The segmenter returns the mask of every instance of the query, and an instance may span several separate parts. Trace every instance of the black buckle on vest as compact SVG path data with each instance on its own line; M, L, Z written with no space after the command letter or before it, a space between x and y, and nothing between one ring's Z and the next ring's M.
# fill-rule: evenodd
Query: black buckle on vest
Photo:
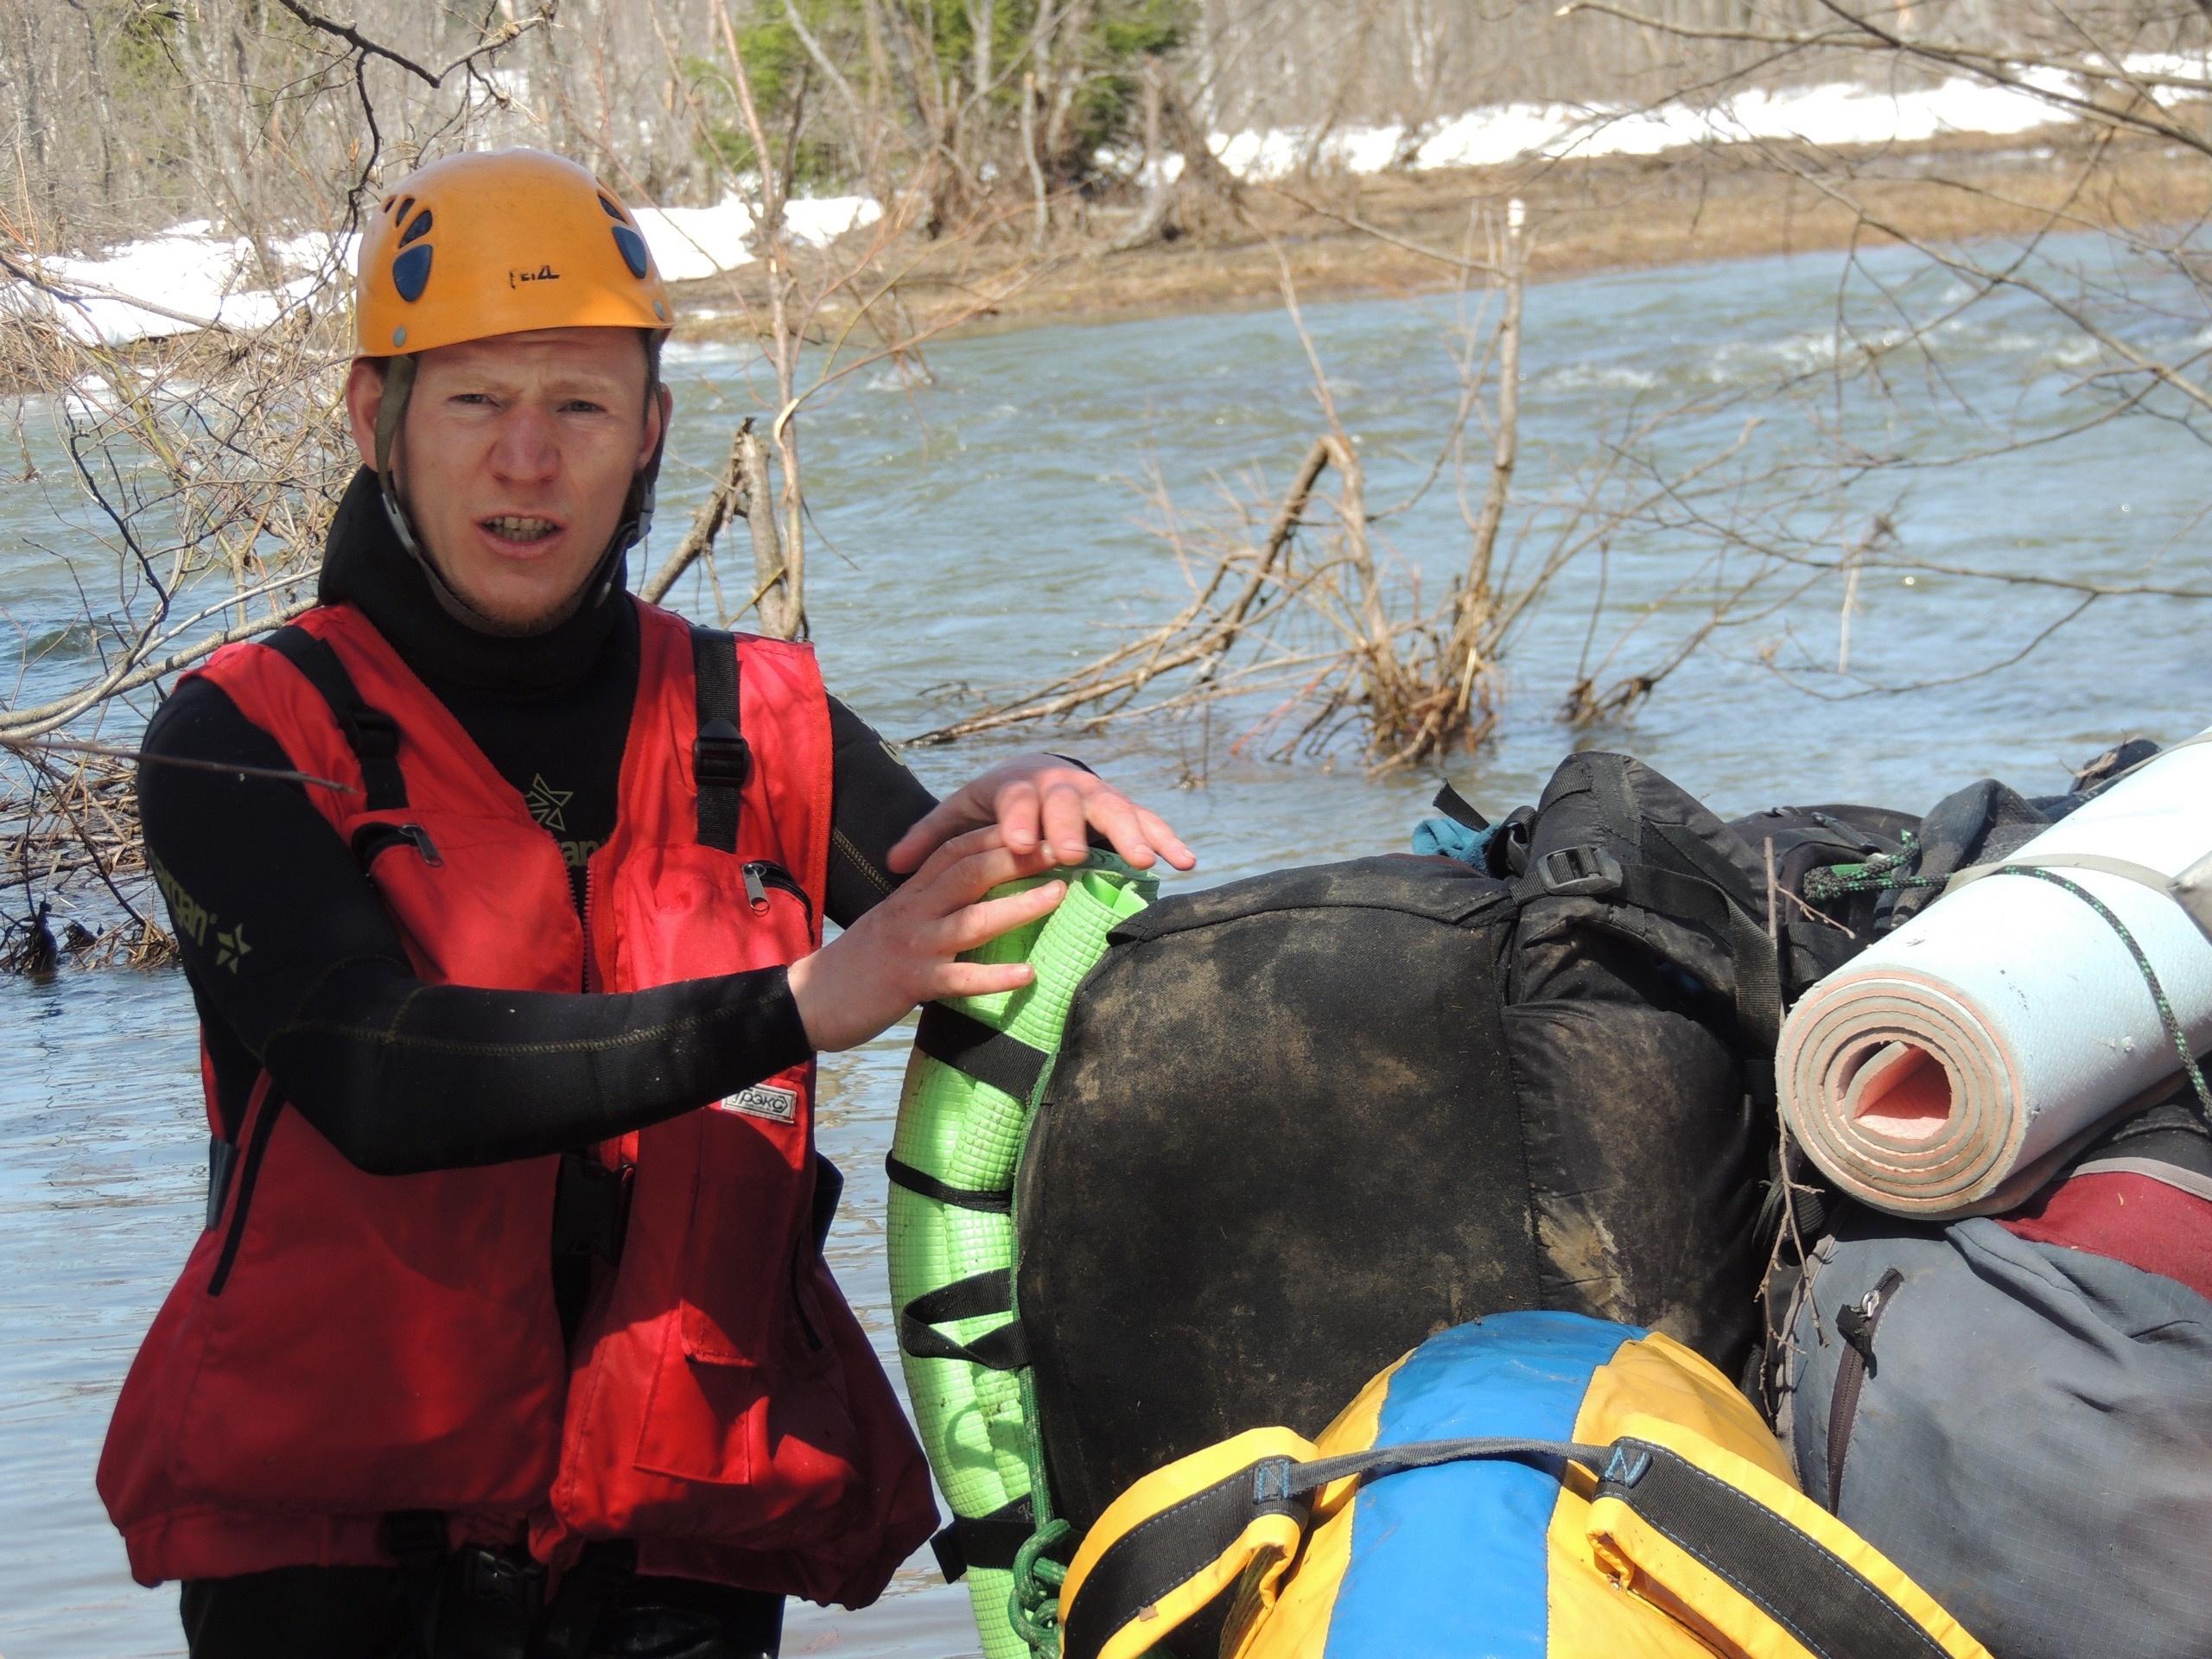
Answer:
M631 1184L626 1173L609 1169L588 1151L562 1154L556 1179L552 1230L552 1253L557 1256L591 1256L612 1267L619 1263L626 1235Z
M1624 879L1621 864L1611 854L1593 846L1581 845L1552 849L1535 861L1538 880L1544 892L1554 896L1602 896L1619 890Z
M753 766L750 746L733 722L726 719L714 719L701 726L693 747L695 778L699 787L721 786L741 789L749 780Z
M364 761L391 760L397 756L401 734L397 721L383 711L357 703L347 714L356 757Z

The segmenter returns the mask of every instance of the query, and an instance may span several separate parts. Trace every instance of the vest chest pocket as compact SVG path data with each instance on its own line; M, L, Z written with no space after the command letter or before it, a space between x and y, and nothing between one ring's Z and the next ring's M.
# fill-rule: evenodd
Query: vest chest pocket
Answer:
M403 937L418 974L432 982L535 990L573 990L582 979L582 938L565 863L552 841L533 823L420 807L404 807L356 819L346 826L346 842ZM528 978L518 980L518 964L527 964Z

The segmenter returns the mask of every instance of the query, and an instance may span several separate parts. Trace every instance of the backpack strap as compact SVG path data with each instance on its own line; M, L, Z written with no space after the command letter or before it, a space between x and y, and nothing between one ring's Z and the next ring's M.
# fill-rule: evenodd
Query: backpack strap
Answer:
M326 641L295 623L276 630L262 643L284 658L307 679L327 705L362 772L369 811L405 807L409 801L404 778L397 761L400 736L398 723L389 715L365 704L335 651Z
M998 1371L1018 1371L1031 1365L1032 1357L1026 1332L1015 1313L1013 1275L1009 1268L993 1268L950 1282L908 1300L899 1312L899 1344L903 1352L916 1358L956 1360ZM1007 1314L1007 1321L964 1343L933 1329L938 1324Z
M1624 862L1605 849L1590 844L1555 848L1530 861L1529 874L1546 895L1606 899L1702 925L1725 940L1733 965L1733 995L1738 1027L1745 1038L1770 1055L1778 1042L1783 1007L1779 947L1763 925L1713 881L1649 862Z
M1630 1567L1648 1599L1686 1606L1747 1654L1770 1649L1777 1625L1816 1659L1989 1659L1985 1649L1907 1575L1845 1524L1772 1476L1724 1452L1715 1452L1712 1469L1654 1441L1624 1436L1607 1452L1592 1498L1587 1531L1600 1560Z
M1338 1510L1352 1493L1329 1488L1452 1462L1500 1459L1585 1467L1598 1474L1587 1530L1597 1559L1621 1580L1663 1591L1645 1599L1686 1608L1748 1653L1772 1650L1777 1625L1815 1659L1990 1659L1980 1644L1904 1574L1842 1524L1763 1471L1713 1447L1713 1470L1658 1442L1624 1437L1608 1446L1522 1439L1465 1439L1378 1447L1325 1459L1287 1428L1252 1430L1147 1475L1109 1506L1079 1548L1065 1580L1059 1609L1065 1659L1138 1659L1254 1567L1263 1605L1300 1550L1314 1507Z
M981 1516L957 1516L931 1539L931 1547L946 1584L959 1581L972 1568L1012 1571L1022 1547L1029 1542L1038 1531L1032 1497L1026 1495Z
M933 1001L923 1007L916 1029L915 1049L1027 1106L1033 1103L1036 1090L1052 1056L943 1001Z
M697 838L700 844L727 852L735 852L742 791L752 772L751 748L741 730L739 669L735 639L729 633L694 625L690 629L696 691L696 734L693 747L694 775L697 793Z

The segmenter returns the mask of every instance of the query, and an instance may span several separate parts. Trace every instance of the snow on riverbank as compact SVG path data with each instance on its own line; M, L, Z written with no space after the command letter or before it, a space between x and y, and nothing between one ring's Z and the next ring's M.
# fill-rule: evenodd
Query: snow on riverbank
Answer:
M1678 102L1643 110L1517 103L1470 111L1423 133L1396 125L1344 128L1321 140L1317 162L1360 174L1397 165L1421 168L1502 165L1527 157L1567 159L1653 155L1674 149L1792 139L1825 146L1912 144L1952 135L2009 136L2060 122L2066 114L2047 94L2081 94L2079 81L2057 71L2029 70L2019 90L1961 75L1932 86L1898 92L1845 83L1745 92L1705 107ZM1283 177L1305 167L1315 141L1308 130L1280 129L1211 135L1211 146L1231 170L1249 180ZM2203 60L2158 56L2129 60L2125 67L2131 75L2161 78L2154 89L2164 103L2212 93L2212 72Z
M20 282L0 286L0 308L29 307L54 315L79 340L117 344L216 327L248 331L267 326L288 306L314 294L334 264L350 271L358 251L358 237L334 249L331 235L313 233L277 240L269 249L276 270L270 273L245 238L219 236L205 220L189 222L90 257L51 256L37 262L44 289ZM665 278L675 282L709 276L752 263L753 213L745 202L731 197L710 208L637 209L635 217ZM870 198L850 196L794 200L786 206L786 219L795 240L817 247L881 217L881 207Z
M1478 109L1421 131L1394 125L1343 128L1316 140L1311 130L1284 129L1212 135L1211 146L1232 171L1254 180L1286 176L1312 163L1366 174L1398 165L1417 168L1501 165L1525 158L1592 158L1758 141L1800 140L1826 146L1921 143L1948 135L2011 136L2065 119L2065 110L2042 94L2080 92L2080 82L2056 71L2029 70L2018 89L1961 76L1932 86L1891 92L1847 83L1743 92L1707 106L1675 103L1643 111L1522 103ZM216 327L251 330L315 291L334 263L350 268L356 248L314 233L275 243L271 272L244 238L220 237L201 220L86 258L55 257L39 262L47 289L20 282L0 285L0 306L44 309L82 339L117 343ZM709 277L752 263L753 213L734 196L710 208L639 208L635 214L664 276L674 282ZM794 237L817 247L882 217L880 204L862 196L793 200L785 209ZM2145 79L2162 103L2212 94L2212 69L2202 58L2130 58L2125 72Z

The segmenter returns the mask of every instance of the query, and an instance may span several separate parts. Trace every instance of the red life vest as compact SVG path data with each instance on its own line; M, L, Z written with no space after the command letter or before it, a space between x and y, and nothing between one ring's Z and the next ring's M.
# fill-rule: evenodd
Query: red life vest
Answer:
M925 1465L872 1349L820 1258L815 1237L811 1063L599 1149L632 1184L620 1267L601 1278L565 1351L550 1286L556 1158L390 1178L359 1172L258 1078L213 1212L124 1383L98 1477L139 1581L231 1575L284 1566L388 1563L379 1532L391 1511L439 1511L454 1541L528 1541L540 1560L565 1564L593 1537L636 1539L639 1569L862 1605L936 1522ZM621 767L617 828L589 861L582 919L558 847L445 709L354 608L319 608L268 643L229 646L201 670L306 772L358 791L308 790L339 836L357 850L425 981L532 991L626 990L791 962L818 943L830 834L830 748L826 699L809 648L705 632L640 604L640 677Z

